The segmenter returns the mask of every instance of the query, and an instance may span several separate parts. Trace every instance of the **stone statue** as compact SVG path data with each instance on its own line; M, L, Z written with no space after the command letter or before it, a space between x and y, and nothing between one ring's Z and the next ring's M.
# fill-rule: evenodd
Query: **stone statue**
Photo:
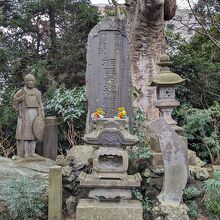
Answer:
M13 98L13 106L18 113L18 117L16 133L17 147L17 155L23 158L32 157L36 156L35 151L36 143L36 139L41 140L43 136L44 124L44 111L42 102L41 97L41 92L35 88L35 77L31 74L27 74L24 79L25 86L16 93Z

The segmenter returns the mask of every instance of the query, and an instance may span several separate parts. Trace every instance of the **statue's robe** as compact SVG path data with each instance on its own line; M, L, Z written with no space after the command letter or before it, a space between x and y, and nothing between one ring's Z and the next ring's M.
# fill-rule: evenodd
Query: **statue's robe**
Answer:
M44 115L43 108L43 106L41 98L41 92L37 89L36 88L28 89L25 85L25 87L19 90L14 96L13 104L14 108L18 111L18 117L16 133L16 139L19 140L36 140L36 138L33 131L33 123L36 117L40 114ZM19 99L23 96L25 96L24 100L20 102Z

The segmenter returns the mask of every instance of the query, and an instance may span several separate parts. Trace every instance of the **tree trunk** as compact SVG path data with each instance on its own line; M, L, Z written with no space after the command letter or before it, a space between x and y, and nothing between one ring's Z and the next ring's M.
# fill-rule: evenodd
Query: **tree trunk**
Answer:
M147 119L148 121L159 117L159 111L154 106L154 101L156 98L156 88L150 86L151 81L153 77L157 74L159 70L157 65L158 59L160 55L164 49L165 44L164 37L164 23L165 19L170 19L174 16L175 12L176 1L174 0L165 0L126 0L126 8L127 12L129 33L130 49L129 57L130 65L130 70L132 77L132 81L133 87L138 95L134 102L134 106L142 108L146 113Z
M56 52L56 32L55 27L56 23L55 18L55 9L53 5L53 3L51 3L48 8L48 12L50 24L50 38L51 42L49 52L49 57L54 58L55 58Z

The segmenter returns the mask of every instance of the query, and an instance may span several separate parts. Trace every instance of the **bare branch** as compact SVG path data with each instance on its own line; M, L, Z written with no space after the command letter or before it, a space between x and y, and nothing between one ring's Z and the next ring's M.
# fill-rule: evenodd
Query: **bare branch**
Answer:
M211 40L215 46L216 45L220 50L220 45L218 41L210 35L209 36L205 33L201 31L200 31L192 26L190 28L189 25L184 23L182 19L182 17L179 18L181 19L173 19L180 22L181 24L189 29L193 30L199 34L204 36Z
M198 33L203 35L207 37L212 43L220 49L220 42L213 37L212 37L208 31L204 26L200 20L198 18L190 2L190 0L185 0L188 2L191 12L192 10L193 15L198 23L201 27L203 29L204 33L200 31L196 30L198 29L192 29L194 30ZM185 24L182 23L184 22L180 22L187 27L189 26Z
M206 7L208 11L208 13L212 22L212 23L218 32L220 33L220 30L217 24L216 25L216 21L212 14L208 5L206 5Z

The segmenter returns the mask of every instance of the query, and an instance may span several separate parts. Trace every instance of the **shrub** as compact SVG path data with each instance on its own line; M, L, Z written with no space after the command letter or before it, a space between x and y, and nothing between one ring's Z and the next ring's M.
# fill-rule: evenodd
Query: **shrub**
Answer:
M192 199L201 195L202 192L195 187L193 185L192 187L188 187L184 190L184 194L182 195L186 198L184 199Z
M42 194L46 187L42 180L38 179L39 180L34 180L21 175L21 176L16 177L16 179L12 181L9 182L5 187L5 191L0 193L1 200L5 201L6 203L7 209L9 210L9 214L11 218L11 220L28 220L29 217L40 217L44 214L43 213L42 211L45 206L42 196Z
M48 114L52 114L51 113L63 118L64 122L68 121L73 122L77 127L81 127L85 125L86 112L85 105L86 100L85 93L85 87L81 87L72 89L66 89L65 87L61 87L55 91L53 97L45 103L45 112L46 110Z
M195 218L199 217L200 213L198 205L196 202L197 201L191 201L187 203L188 209L189 207L188 214L189 216Z
M60 146L62 146L62 149L60 149L64 154L71 146L82 143L81 137L83 136L85 127L86 119L86 112L87 114L86 106L85 87L81 87L72 89L67 89L61 86L61 88L57 89L52 96L52 98L45 103L45 109L46 113L51 115L55 115L60 118L61 125L59 127L60 129L59 134L59 138Z
M215 104L207 109L199 109L191 108L187 106L183 106L175 112L177 117L181 122L184 126L184 131L185 135L188 139L189 144L189 148L197 153L200 158L209 162L210 161L213 163L216 159L220 157L220 138L219 140L220 132L220 104L215 101Z
M214 171L213 174L212 178L209 179L205 181L204 186L206 192L205 197L205 198L204 202L206 206L212 213L217 215L220 216L220 171Z

